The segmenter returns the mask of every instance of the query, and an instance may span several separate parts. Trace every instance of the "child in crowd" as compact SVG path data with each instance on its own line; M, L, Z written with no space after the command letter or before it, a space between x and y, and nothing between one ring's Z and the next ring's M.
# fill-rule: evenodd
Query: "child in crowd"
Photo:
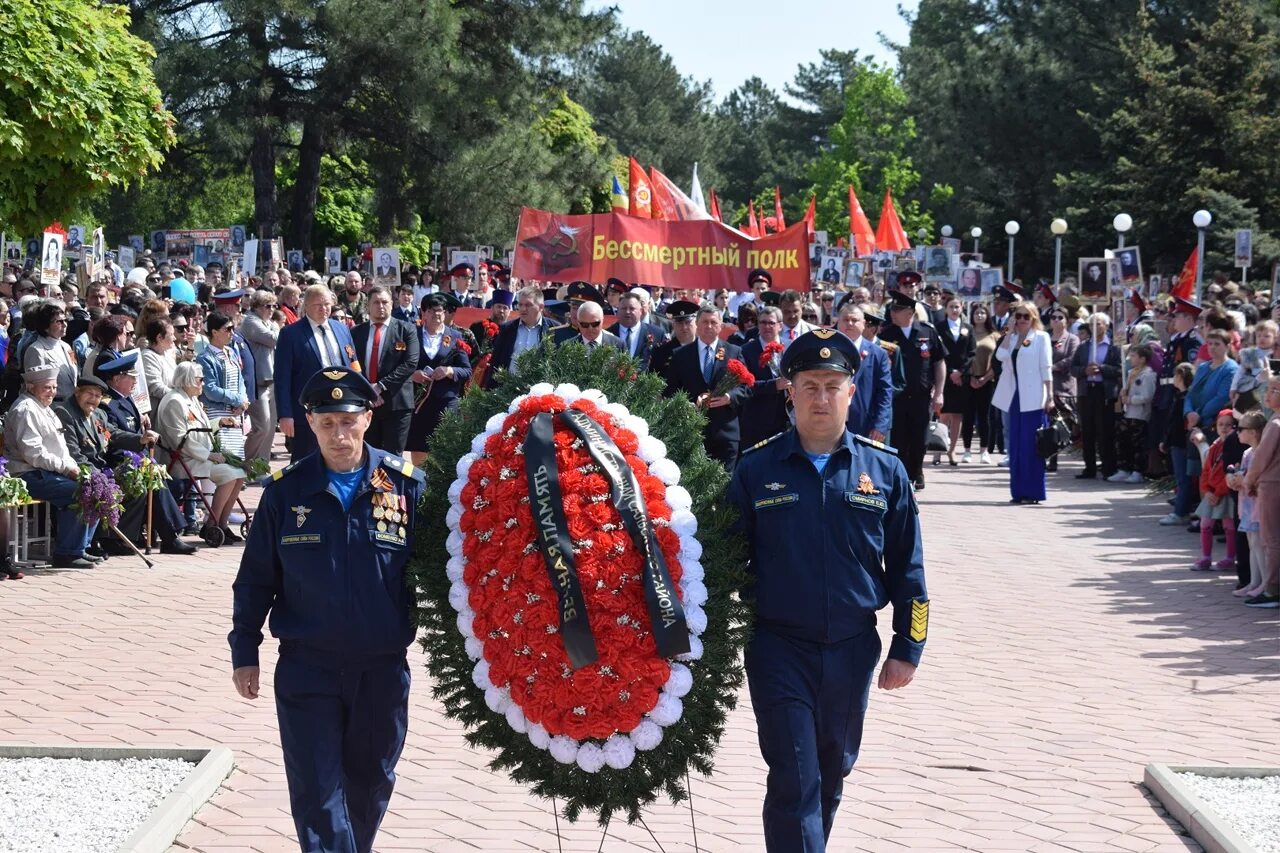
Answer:
M1227 483L1225 465L1222 457L1226 440L1235 433L1234 415L1230 409L1223 409L1218 413L1215 423L1217 438L1208 448L1203 461L1200 477L1200 491L1202 499L1196 513L1199 518L1202 558L1193 565L1194 570L1212 570L1215 566L1212 559L1214 520L1221 520L1226 537L1226 556L1215 565L1220 569L1232 569L1235 564L1235 497ZM1197 429L1191 436L1192 444L1200 444L1201 435Z
M1198 496L1188 456L1194 449L1188 447L1186 426L1183 419L1177 416L1168 418L1168 427L1158 447L1162 453L1168 453L1176 488L1172 511L1160 520L1160 525L1169 526L1185 524ZM1181 413L1187 392L1194 379L1195 368L1190 362L1183 362L1175 367L1173 374L1174 395L1170 411ZM1199 460L1198 455L1195 460L1198 470Z
M1238 493L1239 529L1245 533L1248 540L1250 563L1250 581L1233 592L1234 596L1250 598L1264 592L1265 559L1266 555L1259 533L1260 529L1256 507L1257 497L1249 494L1244 479L1267 420L1260 410L1253 410L1243 414L1237 430L1240 441L1248 447L1235 473L1228 473L1228 485Z
M1147 422L1150 418L1157 385L1157 377L1150 365L1153 354L1152 345L1143 343L1131 347L1128 355L1129 371L1119 402L1123 407L1123 418L1118 429L1118 471L1107 479L1109 483L1141 483L1144 479L1147 451L1145 444Z

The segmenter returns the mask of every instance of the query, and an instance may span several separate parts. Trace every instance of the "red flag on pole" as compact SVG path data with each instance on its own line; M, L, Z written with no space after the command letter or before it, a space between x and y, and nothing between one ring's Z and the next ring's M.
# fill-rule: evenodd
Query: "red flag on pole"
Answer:
M630 215L651 218L653 214L653 195L648 176L638 162L633 157L629 159L629 203Z
M1195 294L1195 279L1198 262L1198 248L1193 248L1170 292L1172 297L1190 300L1194 300Z
M855 243L856 257L869 257L876 251L875 233L856 195L853 185L849 184L849 191L850 231Z
M806 232L809 242L812 243L816 241L816 229L815 225L816 217L816 195L811 195L807 210L803 218L803 220L806 225Z
M875 236L877 249L881 251L898 252L910 249L910 244L900 222L891 194L891 189L887 188Z
M714 189L713 187L710 191L709 211L712 218L719 222L723 222L722 216L718 200Z
M749 208L749 213L747 226L744 230L750 237L755 238L761 237L760 228L755 211L753 201L749 200L748 204Z
M775 185L775 211L774 215L776 224L776 232L781 232L786 228L779 187Z

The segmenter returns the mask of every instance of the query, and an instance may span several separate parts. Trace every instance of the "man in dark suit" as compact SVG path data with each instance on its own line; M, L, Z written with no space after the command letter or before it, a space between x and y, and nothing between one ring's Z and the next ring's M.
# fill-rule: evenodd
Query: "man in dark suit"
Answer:
M630 291L641 297L643 301L643 311L641 321L662 328L664 332L671 334L673 330L673 325L669 310L671 303L666 306L667 310L665 314L658 311L654 304L653 296L650 290L642 286L636 286Z
M360 360L347 327L330 317L335 297L326 285L316 284L306 288L302 304L304 316L281 330L277 343L274 375L280 431L291 440L291 460L295 461L317 450L316 440L307 423L299 397L307 381L321 368L340 366L360 370Z
M409 379L419 362L419 344L415 326L391 316L391 293L386 287L378 286L370 290L367 308L369 321L356 326L352 331L353 344L365 368L365 375L379 395L373 401L372 420L365 439L370 445L394 454L401 454L405 448L413 406L413 389Z
M742 360L756 378L751 394L745 402L739 414L741 436L740 445L744 450L785 430L790 424L787 412L785 391L789 383L782 376L780 367L782 353L778 352L764 359L765 346L772 343L782 346L779 336L782 326L781 310L775 307L767 307L759 314L758 323L759 334L741 346Z
M684 301L670 303L667 310L673 325L672 337L653 348L650 355L649 371L668 379L668 373L673 355L681 347L690 344L696 339L695 320L699 307L696 303Z
M578 322L579 334L569 339L569 343L583 343L590 352L599 347L610 347L621 351L625 351L621 339L609 332L603 329L604 310L602 306L594 302L585 302L578 308Z
M852 340L860 355L859 365L854 376L854 393L850 403L846 427L848 431L877 441L884 441L889 431L893 413L893 386L887 354L883 348L865 337L866 318L861 307L847 300L838 313L837 328Z
M893 404L893 432L894 444L916 489L924 490L923 464L927 434L932 413L940 413L945 379L945 347L933 326L916 318L917 301L899 291L890 291L890 325L881 330L881 338L897 346L904 382L902 391L894 395Z
M525 351L540 345L544 337L556 324L543 314L544 296L539 287L524 287L516 293L517 318L503 325L496 339L490 364L490 368L485 377L485 387L495 387L499 370L511 370L518 356Z
M617 322L610 330L621 342L627 354L637 359L645 370L649 369L652 355L656 348L667 341L669 336L660 326L642 322L644 301L638 294L629 291L619 296L616 307Z
M515 294L506 290L494 290L489 304L490 314L489 319L477 321L468 328L481 348L491 350L492 346L489 341L489 335L485 328L486 323L490 323L500 328L510 317Z
M740 385L723 395L713 395L714 389L724 376L728 359L741 359L741 348L722 342L719 337L722 325L719 309L713 304L707 303L699 307L696 317L696 338L692 343L675 351L668 371L666 392L668 396L681 392L705 411L708 421L703 431L704 445L708 455L720 462L728 472L733 472L739 452L740 430L738 418L739 411L751 392L751 387Z

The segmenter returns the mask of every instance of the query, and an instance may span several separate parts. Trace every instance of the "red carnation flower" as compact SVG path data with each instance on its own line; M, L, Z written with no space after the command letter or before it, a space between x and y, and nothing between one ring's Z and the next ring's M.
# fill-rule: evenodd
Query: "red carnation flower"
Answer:
M763 368L767 367L771 361L774 355L781 355L784 350L783 346L780 342L774 341L764 345L763 351L759 359L759 366Z
M456 347L469 357L472 353L472 349L469 344L464 341L459 341Z
M495 322L488 320L484 320L482 323L482 329L487 337L496 337L499 332L499 327Z

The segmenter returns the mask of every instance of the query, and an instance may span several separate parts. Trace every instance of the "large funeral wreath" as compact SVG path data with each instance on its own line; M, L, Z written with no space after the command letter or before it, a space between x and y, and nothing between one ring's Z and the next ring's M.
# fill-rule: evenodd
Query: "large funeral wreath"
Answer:
M434 435L422 516L425 522L412 566L428 667L447 713L464 724L470 744L496 752L492 765L542 796L558 798L571 821L586 808L605 822L617 812L632 820L664 790L673 801L683 800L688 771L710 774L713 752L744 676L739 657L745 634L740 545L728 535L733 516L723 500L728 477L701 447L702 416L685 398L663 398L662 382L616 350L548 345L521 355L518 375L504 375L495 391L471 389Z

